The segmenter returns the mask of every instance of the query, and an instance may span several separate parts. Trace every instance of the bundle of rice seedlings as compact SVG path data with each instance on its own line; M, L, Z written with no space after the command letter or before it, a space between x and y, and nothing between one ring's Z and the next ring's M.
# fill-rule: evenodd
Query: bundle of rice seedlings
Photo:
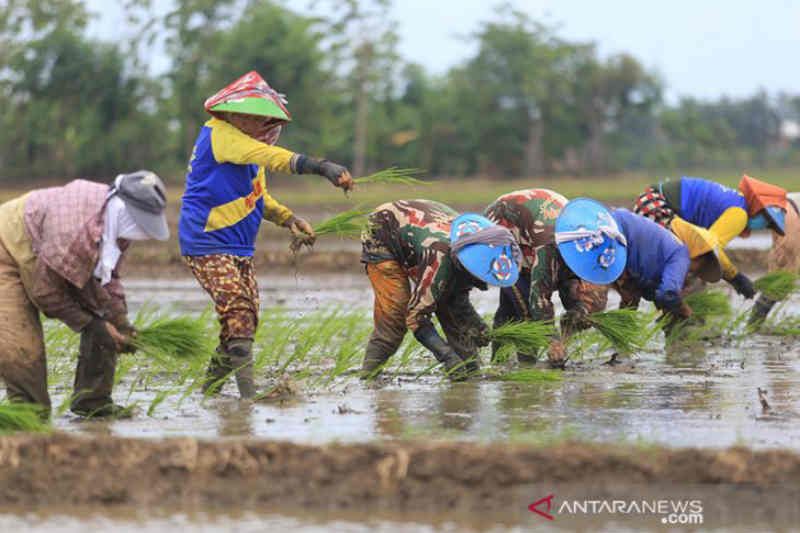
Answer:
M137 334L132 341L136 348L144 354L155 357L164 356L182 358L191 358L208 355L210 351L209 342L206 329L206 321L202 316L198 318L186 316L176 317L162 317L153 318L144 326L137 330Z
M499 376L499 380L524 383L558 382L563 380L564 372L559 370L531 369L523 369L509 372Z
M780 270L767 274L755 281L754 285L756 289L768 298L775 301L780 301L784 300L794 292L797 288L798 275L792 272Z
M23 403L0 402L0 434L19 431L34 432L41 432L49 429L49 424L42 418L43 410L41 406L33 404Z
M771 335L790 337L795 337L800 336L800 317L796 316L783 316L778 319L773 319L761 329L761 333Z
M416 185L427 185L428 182L416 178L424 171L416 168L402 168L393 167L382 170L370 175L354 179L355 184L384 183L393 184Z
M356 238L360 236L366 220L365 218L369 211L358 208L340 213L324 221L319 223L313 227L314 231L317 236L334 235L345 238Z
M620 354L630 354L644 349L652 337L654 332L651 315L639 312L633 309L619 309L592 313L587 318L594 328L602 334Z
M694 317L701 322L707 322L714 319L724 319L732 316L733 312L729 299L726 293L717 289L710 289L704 291L693 293L684 298L684 302L691 308Z
M548 346L552 337L555 333L555 327L551 321L526 321L524 322L509 322L501 326L495 328L489 333L491 340L502 346L507 345L512 345L516 348L517 352L529 354L536 354L542 349Z

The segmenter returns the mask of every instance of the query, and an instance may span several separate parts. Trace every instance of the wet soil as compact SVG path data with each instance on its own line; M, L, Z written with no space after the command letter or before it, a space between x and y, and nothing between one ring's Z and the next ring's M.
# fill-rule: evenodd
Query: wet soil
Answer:
M4 508L58 508L86 506L156 508L174 513L183 509L231 509L269 512L308 509L311 516L322 511L354 511L363 518L420 513L457 520L485 513L498 523L531 523L530 503L553 493L557 510L559 501L581 499L702 499L706 524L732 524L746 515L748 524L768 516L771 524L800 519L800 454L779 450L756 452L742 448L713 450L618 447L565 442L551 447L408 442L313 446L281 442L238 440L209 442L190 438L145 440L55 434L47 436L0 437L0 511ZM753 508L738 508L730 504L754 504ZM582 520L574 514L564 520Z

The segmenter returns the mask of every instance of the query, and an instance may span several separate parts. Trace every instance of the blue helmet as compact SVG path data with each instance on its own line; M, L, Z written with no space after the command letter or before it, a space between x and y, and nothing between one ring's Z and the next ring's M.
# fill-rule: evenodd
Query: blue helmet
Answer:
M465 213L456 218L451 224L450 238L454 253L458 261L470 274L490 285L504 287L512 286L517 282L519 275L519 248L508 230L495 224L484 216L472 213ZM508 234L504 240L505 244L493 244L480 242L458 245L459 241L463 241L469 236L487 229L504 229Z
M559 252L569 268L581 279L597 284L609 284L619 278L625 268L627 260L627 241L608 209L597 201L586 198L578 198L570 201L562 210L555 223L555 238Z
M785 235L785 212L782 208L775 206L768 206L754 216L748 219L747 227L752 230L756 230L767 229L771 227L781 235Z

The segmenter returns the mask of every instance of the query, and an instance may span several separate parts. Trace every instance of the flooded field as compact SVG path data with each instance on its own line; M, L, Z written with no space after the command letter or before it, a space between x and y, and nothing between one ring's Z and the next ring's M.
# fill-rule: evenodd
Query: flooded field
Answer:
M281 471L275 483L290 483L296 497L265 495L215 509L215 490L186 488L172 512L141 512L137 504L163 506L120 480L94 481L118 496L74 495L76 506L58 510L65 496L17 496L24 506L0 512L0 531L77 531L85 528L148 531L229 529L239 531L450 531L567 530L633 531L666 527L653 516L574 516L562 511L555 522L540 520L526 506L553 491L561 498L701 498L709 530L746 531L765 523L774 527L795 526L800 518L800 461L788 467L768 454L763 467L747 458L754 452L800 451L800 346L795 337L729 335L678 349L665 350L662 335L652 340L649 350L608 366L610 352L587 334L567 369L555 379L526 383L505 381L502 374L517 364L489 365L486 352L482 377L451 384L434 366L435 361L408 338L384 376L373 382L360 381L356 375L371 326L371 293L366 276L353 274L286 274L261 278L263 318L256 344L257 377L268 398L255 402L239 402L232 382L218 398L204 398L194 383L203 370L204 360L171 365L130 355L121 357L114 399L137 408L132 420L84 421L68 413L77 337L48 324L50 386L57 430L121 451L130 450L129 436L160 446L161 437L177 438L173 451L158 452L156 458L181 456L197 442L230 443L240 452L214 451L209 468L231 484L241 474L254 483L247 471L253 466L231 466L230 460L254 453L258 442L287 442L286 446L315 446L302 454L322 453L329 466L304 461L298 472ZM391 496L353 485L351 467L343 468L343 460L355 461L361 446L379 446L377 453L391 456L387 464L369 454L367 479L380 479L385 463L393 473L408 452L391 451L408 443L436 443L449 449L438 464L447 469L441 491L452 491L451 503L425 501L426 475ZM133 313L160 301L157 311L201 313L209 303L193 279L128 279L128 299ZM450 460L455 452L484 464L486 472L469 474ZM496 291L473 293L477 310L487 315L494 311ZM151 474L155 495L164 483L178 483L169 465ZM77 470L82 452L52 451L86 445L70 443L48 445L46 453L72 457ZM111 472L120 460L127 469L153 450L144 449L125 460L109 450ZM800 300L797 296L780 310L784 316L800 316ZM701 449L680 459L693 464L676 469L671 450L680 455L687 448ZM630 453L643 456L628 474L622 466ZM515 480L488 479L510 470L527 473ZM751 510L763 502L764 490L769 492L772 512ZM732 446L750 450L732 462L725 450ZM766 486L747 480L750 471L766 473ZM0 464L15 455L0 443ZM737 311L751 304L731 295ZM534 473L542 464L548 467L539 483ZM96 471L102 458L86 458ZM573 443L591 443L592 449L573 448ZM617 307L617 295L611 292L609 307ZM482 452L460 446L489 446ZM523 450L542 450L533 459ZM319 483L304 479L320 475L325 479Z
M566 438L606 442L643 442L675 447L693 446L712 447L743 445L759 448L785 447L800 450L800 344L792 338L757 335L734 342L707 342L675 353L664 352L661 338L652 343L652 351L639 354L615 366L606 365L608 353L592 353L572 363L557 382L517 383L496 379L490 367L485 378L455 384L426 369L435 361L425 353L414 353L406 364L373 383L361 381L350 371L358 367L361 346L354 346L349 369L322 384L313 374L292 373L293 366L263 364L260 374L262 387L268 389L280 383L278 368L284 368L291 384L291 395L277 402L239 403L232 383L220 399L204 399L199 393L168 395L151 414L114 422L85 422L66 414L55 419L60 430L135 437L194 436L207 438L249 436L307 443L352 442L419 437L487 442L500 441L540 442ZM371 296L366 277L324 274L312 277L275 276L261 280L263 305L280 304L287 316L304 316L324 307L347 306L347 314L364 313L356 335L365 336L370 326L369 305ZM158 297L184 310L200 310L208 304L191 279L162 281L131 280L128 285L133 308ZM137 403L145 411L169 380L167 376L142 388L136 371L127 373L116 389L117 400ZM475 293L475 303L481 313L493 311L496 292ZM55 406L69 395L68 380L54 398ZM770 411L763 411L757 389L766 390ZM800 311L796 300L784 312ZM617 305L612 291L610 306ZM322 358L319 365L334 364Z

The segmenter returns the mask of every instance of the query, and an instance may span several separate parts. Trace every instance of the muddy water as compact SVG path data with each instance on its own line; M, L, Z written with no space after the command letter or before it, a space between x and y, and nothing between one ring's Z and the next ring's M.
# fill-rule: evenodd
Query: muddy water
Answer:
M516 384L489 378L454 384L433 375L418 376L414 368L369 385L350 377L341 378L326 390L311 389L298 381L299 395L282 403L244 403L237 400L231 383L219 399L203 400L196 393L183 400L171 395L151 417L143 413L159 390L143 390L126 380L117 387L116 400L145 406L131 421L82 421L65 413L54 420L58 428L71 432L151 438L188 435L214 439L247 436L307 443L350 442L404 439L448 439L487 442L520 442L543 443L569 438L617 444L621 442L659 443L667 446L785 448L800 450L800 343L756 335L737 346L705 346L687 353L648 352L614 367L604 365L602 359L575 362L560 382ZM434 515L382 512L264 509L242 511L158 513L133 509L29 509L0 509L0 531L107 531L266 531L335 532L400 531L419 532L564 530L623 531L666 529L656 517L559 517L551 523L528 512L524 501L501 515L448 513ZM274 276L260 280L264 306L282 305L295 315L333 305L362 308L368 320L372 294L364 276L348 274L312 276ZM763 493L724 495L717 486L700 493L710 511L705 526L708 530L747 531L764 528L790 528L796 526L798 517L756 516L763 505ZM191 279L162 281L141 279L128 282L128 294L133 310L148 302L166 302L180 310L196 311L209 303ZM607 493L606 497L644 498L645 491L653 498L689 498L683 487L642 487L641 492ZM489 291L473 295L480 312L491 313L498 294ZM553 490L562 498L570 489L559 485L531 489L531 496L542 496ZM767 391L770 411L764 411L756 394L759 387ZM583 486L577 489L580 498L598 497L595 488ZM62 403L68 391L54 391L54 405ZM794 300L788 310L800 315L800 301ZM775 506L797 510L797 506L780 500ZM711 494L719 494L720 502L710 503ZM268 387L273 382L263 377L261 386Z
M150 418L141 413L132 420L112 422L83 422L64 414L55 421L60 428L72 431L142 437L186 435L206 437L250 436L307 443L350 442L418 437L478 441L547 441L566 437L607 442L631 441L676 446L723 447L738 444L760 448L785 447L800 450L800 342L756 335L737 346L703 346L690 352L666 353L662 351L646 353L612 367L603 364L604 358L574 362L561 382L517 384L487 378L452 384L434 374L419 376L413 371L391 375L376 384L365 384L352 377L341 378L326 390L308 389L298 381L299 396L282 403L243 403L236 400L232 383L219 399L202 400L197 394L184 399L171 395ZM327 305L363 306L367 321L371 294L364 276L332 275L274 277L261 280L264 305L279 304L298 314ZM158 299L189 309L203 308L208 302L192 280L133 280L128 286L132 307ZM136 390L127 397L128 383L117 388L117 399L148 406L158 390ZM474 300L481 313L493 310L496 292L476 292ZM770 410L763 411L756 390L766 389ZM58 391L54 400L57 406L67 391ZM794 301L790 309L800 313L800 302ZM612 306L617 296L611 293Z

